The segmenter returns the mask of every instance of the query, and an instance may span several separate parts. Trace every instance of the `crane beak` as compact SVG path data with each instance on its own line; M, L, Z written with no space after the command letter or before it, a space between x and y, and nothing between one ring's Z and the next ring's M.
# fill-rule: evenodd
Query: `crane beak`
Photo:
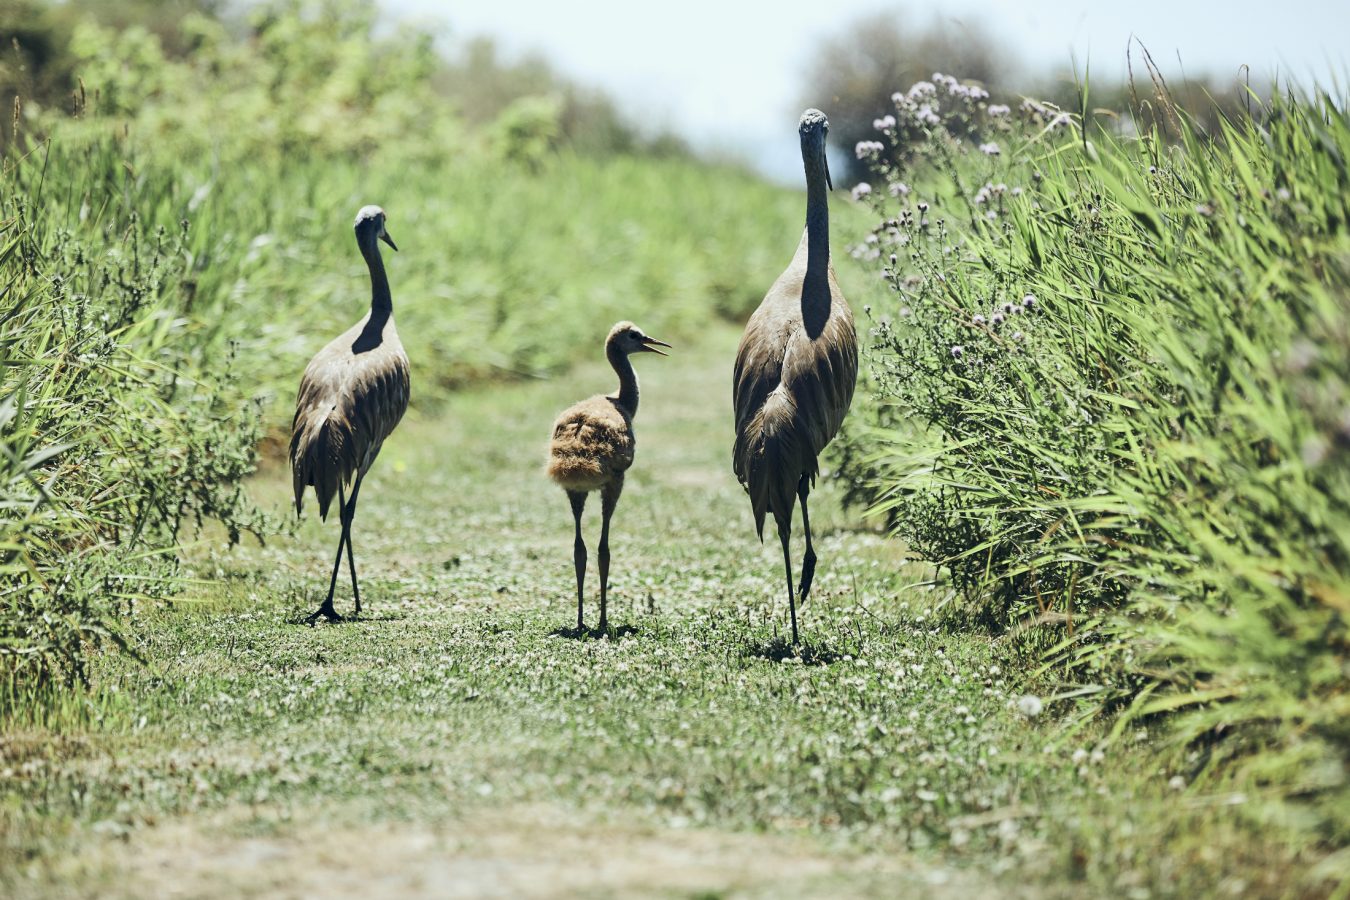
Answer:
M656 348L661 347L671 348L670 344L649 337L645 337L641 339L643 345L643 349L648 352L653 352L665 356L669 355Z
M394 241L386 231L382 231L379 237L383 241L390 246L393 250L397 251L398 249Z
M832 191L833 187L828 164L828 158L822 151L822 155L824 162L824 169L825 177L828 189Z

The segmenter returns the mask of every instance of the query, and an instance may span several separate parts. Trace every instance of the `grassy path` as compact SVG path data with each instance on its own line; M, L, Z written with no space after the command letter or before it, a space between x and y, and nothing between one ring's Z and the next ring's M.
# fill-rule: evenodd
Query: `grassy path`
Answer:
M368 611L362 621L310 629L294 624L322 596L337 530L309 515L293 540L200 557L202 573L225 581L168 609L147 612L142 628L148 667L109 657L97 669L103 720L93 726L5 735L0 760L5 806L0 892L16 896L840 896L1073 894L1104 889L1126 869L1100 845L1113 841L1112 767L1076 758L1013 708L1023 677L987 636L938 626L927 609L941 595L919 585L925 574L839 509L827 484L813 508L821 562L804 632L836 659L819 667L765 655L786 626L778 548L755 541L747 503L729 472L728 372L737 334L720 327L701 345L638 361L644 388L636 464L614 523L612 621L634 630L620 640L570 640L551 633L572 623L571 522L565 497L540 473L551 416L574 398L612 386L601 361L552 382L499 386L462 394L435 419L408 419L387 447L364 492L355 539ZM1129 787L1149 810L1167 805L1163 774ZM280 467L262 473L256 489L281 505L290 482ZM1138 854L1139 883L1153 883L1163 862ZM598 535L598 509L588 510L588 543Z

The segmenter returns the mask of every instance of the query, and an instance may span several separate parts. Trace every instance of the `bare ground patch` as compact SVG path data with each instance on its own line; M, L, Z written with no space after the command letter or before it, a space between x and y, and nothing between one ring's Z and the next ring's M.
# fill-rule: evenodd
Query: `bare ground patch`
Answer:
M845 897L849 896L1006 897L1008 892L978 881L974 873L938 867L907 856L843 852L806 837L658 827L628 822L575 822L576 816L558 808L528 806L499 810L440 825L393 823L346 825L331 829L294 819L277 825L243 811L213 817L176 820L105 841L78 858L55 861L46 878L28 882L34 896L205 898L222 897L338 898L417 897L464 898L641 897Z

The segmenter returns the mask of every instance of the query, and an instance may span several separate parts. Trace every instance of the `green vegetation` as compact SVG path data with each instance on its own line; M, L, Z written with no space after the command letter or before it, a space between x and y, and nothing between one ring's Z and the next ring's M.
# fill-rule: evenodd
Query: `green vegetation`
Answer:
M1194 760L1154 752L1144 732L1098 750L1107 722L1067 737L1055 718L1024 716L1019 694L1046 688L1025 675L1032 657L948 620L927 566L905 561L897 543L858 528L828 489L812 499L820 571L802 622L808 641L833 662L809 666L779 652L787 625L778 547L756 542L748 506L726 463L732 428L721 398L739 328L720 324L665 359L643 359L638 456L614 524L611 614L622 638L579 641L556 635L575 615L567 498L540 474L551 414L614 377L598 353L563 380L466 388L441 414L406 421L369 477L357 545L367 619L313 630L296 624L324 589L336 528L307 519L292 543L200 548L188 562L204 583L174 605L150 610L138 620L136 647L150 665L107 654L94 661L96 719L57 732L9 730L0 749L0 892L10 896L146 896L174 888L208 896L378 891L427 896L449 884L532 895L573 892L627 895L972 896L1244 893L1257 896L1316 887L1319 876L1283 825L1254 834L1237 826L1232 786L1189 786ZM280 464L254 485L262 502L285 503L288 483Z
M880 143L867 149L885 181L870 196L900 195L864 250L885 273L897 298L875 312L881 428L851 447L853 479L915 553L943 567L975 616L1044 651L1044 675L1059 679L1072 716L1082 722L1123 705L1113 735L1168 712L1173 739L1201 748L1203 778L1242 783L1263 799L1252 808L1258 822L1295 818L1329 848L1349 838L1346 597L1350 595L1350 340L1344 311L1350 298L1350 120L1331 97L1279 99L1254 119L1226 125L1219 140L1202 141L1173 109L1183 142L1171 145L1154 133L1126 142L1097 127L1081 134L1074 117L1029 101L1017 115L989 107L953 81L919 86L897 109L896 137L906 156ZM912 111L939 94L948 120L919 132Z
M785 651L777 550L753 543L745 500L729 475L728 377L737 328L787 259L802 221L802 196L636 137L605 103L534 63L500 64L486 44L445 63L425 31L380 32L368 3L266 3L240 22L185 0L110 12L77 1L25 19L24 44L0 70L0 84L28 97L8 126L0 193L0 894L156 894L166 860L200 893L332 892L324 872L377 893L381 878L491 878L463 867L484 854L546 886L645 892L1163 894L1345 892L1346 669L1350 240L1347 115L1331 98L1284 98L1204 139L1169 105L1137 140L1039 103L999 114L986 96L945 81L938 122L903 104L883 144L863 151L881 175L867 195L885 221L840 198L832 217L841 280L875 347L833 475L901 538L866 530L824 490L814 518L821 561L802 658ZM369 289L349 228L358 206L381 202L402 252L388 260L401 332L414 366L414 408L373 471L356 543L373 617L315 631L295 625L326 580L334 534L311 517L286 533L282 446L296 376L311 354L363 312ZM645 365L639 456L614 533L615 640L577 642L551 633L572 615L571 524L563 497L536 477L553 413L610 382L598 345L620 317L676 344L674 356ZM623 849L665 874L612 868ZM259 841L283 860L250 876ZM387 873L345 852L378 845Z

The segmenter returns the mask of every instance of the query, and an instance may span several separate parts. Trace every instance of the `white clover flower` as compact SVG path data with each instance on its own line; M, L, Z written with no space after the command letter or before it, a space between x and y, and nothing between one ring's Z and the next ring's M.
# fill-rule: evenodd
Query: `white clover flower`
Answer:
M1034 695L1023 695L1017 702L1017 709L1024 716L1029 719L1037 717L1043 710L1043 701L1038 697Z
M999 146L996 142L987 142L979 145L979 151L990 156L997 156L1001 154L1001 150Z
M1015 331L1011 336L1014 341L1023 341L1024 337L1023 333L1019 331Z
M1292 199L1292 193L1288 188L1282 187L1276 190L1276 196L1282 201L1286 202Z
M861 182L852 189L852 197L855 201L860 200L871 194L872 190L871 185L865 182ZM875 235L870 236L875 239Z
M1078 747L1073 753L1070 760L1076 765L1081 764L1087 760L1089 755L1087 750Z
M1168 781L1168 787L1175 791L1180 791L1185 789L1186 785L1185 779L1179 775L1175 775Z

